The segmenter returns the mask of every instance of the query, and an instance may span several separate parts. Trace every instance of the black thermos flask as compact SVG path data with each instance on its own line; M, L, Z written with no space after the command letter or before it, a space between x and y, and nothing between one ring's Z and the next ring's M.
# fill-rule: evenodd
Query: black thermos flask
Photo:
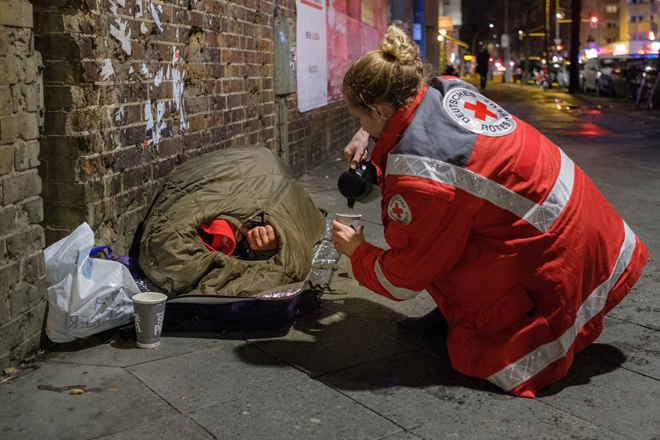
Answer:
M350 169L339 176L338 183L338 190L348 201L348 207L352 209L356 201L366 203L377 199L381 197L380 188L378 184L376 168L369 160L365 160L354 169Z

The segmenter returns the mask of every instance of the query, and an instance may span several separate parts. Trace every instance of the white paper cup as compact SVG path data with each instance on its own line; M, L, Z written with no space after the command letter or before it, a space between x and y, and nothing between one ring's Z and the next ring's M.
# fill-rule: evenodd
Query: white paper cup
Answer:
M340 214L338 213L334 215L336 220L340 223L345 225L350 226L357 231L361 223L362 214ZM347 256L347 275L352 279L354 279L354 276L350 260Z
M341 214L337 213L335 216L336 221L342 224L353 227L356 231L361 224L361 220L362 216L361 214Z
M166 301L168 297L164 294L155 292L145 292L134 295L132 298L134 304L136 337L136 343L139 348L155 348L159 346L160 342L163 325Z

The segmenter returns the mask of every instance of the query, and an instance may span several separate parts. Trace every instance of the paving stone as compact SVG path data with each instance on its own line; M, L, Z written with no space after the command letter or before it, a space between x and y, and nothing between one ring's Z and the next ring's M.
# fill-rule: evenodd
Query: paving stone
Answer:
M274 356L314 377L402 352L409 351L415 348L415 342L405 341L401 338L392 338L367 325L350 320L322 309L316 311L297 320L287 336L275 339L250 339L253 344Z
M460 439L478 439L482 440L493 439L519 440L544 439L575 439L622 440L626 438L590 423L577 416L572 415L534 400L520 398L504 401L483 402L479 404L467 406L458 410L439 409L436 419L410 432L415 435L426 440L445 439L449 438Z
M582 350L580 354L610 363L635 372L660 380L660 332L607 316L605 320L605 329L595 343Z
M489 382L468 377L453 370L447 363L427 353L416 351L390 357L321 377L320 380L395 423L408 430L433 420L442 412L460 412L470 407L514 399Z
M625 354L625 359L622 363L616 358L607 358L601 359L607 362L615 363L619 363L622 368L660 380L660 340L656 340L647 344L630 348Z
M423 293L410 300L402 301L394 301L370 291L353 280L344 279L333 282L333 294L326 294L321 297L321 307L325 309L374 328L390 336L404 339L412 343L422 342L418 345L424 345L424 339L404 335L398 331L397 324L400 320L410 317L421 317L437 307L428 293Z
M407 432L403 431L396 434L386 437L385 437L381 440L418 440L421 438L409 432Z
M608 316L605 317L604 323L605 327L598 339L591 345L582 350L581 354L605 361L615 362L619 365L625 364L628 357L633 355L654 342L660 342L660 332L632 323ZM657 368L660 369L660 363Z
M220 347L129 367L129 371L181 412L186 413L198 409L238 399L257 396L266 390L285 387L306 379L306 375L287 365L260 350L241 341L225 341Z
M141 426L114 434L98 438L98 440L179 440L183 439L190 440L213 440L213 437L205 430L187 416L183 415L176 415L172 417L163 417Z
M218 438L230 438L227 433L240 433L240 439L297 439L314 440L349 439L353 440L366 439L380 439L401 430L398 426L343 395L313 380L307 380L291 386L272 390L259 394L258 398L242 399L193 412L189 415Z
M181 335L169 333L163 333L160 346L156 349L142 349L137 347L134 339L123 340L119 335L113 336L111 340L104 342L97 336L92 336L83 340L78 340L65 344L59 344L47 351L44 356L44 360L55 362L89 365L115 366L124 367L178 356L197 351L220 347L225 345L228 350L233 349L234 342L226 343L220 339L214 339L220 334L205 334L196 339L195 334Z
M0 399L3 409L0 413L0 430L3 440L24 439L88 439L142 425L158 418L175 416L177 412L129 373L120 368L42 363L40 369L0 385ZM81 395L70 395L68 389L79 388L87 391Z
M660 288L660 280L639 278L640 279L631 292L622 300L620 304L608 313L609 316L640 325L659 331L660 331L660 322L658 319L658 313L660 313L660 295L657 294L658 290L651 290Z
M657 438L660 428L660 419L655 416L655 411L660 405L660 381L589 357L577 354L566 377L538 393L537 400L587 421L602 428L616 433L626 438L643 439ZM654 412L649 412L652 407Z

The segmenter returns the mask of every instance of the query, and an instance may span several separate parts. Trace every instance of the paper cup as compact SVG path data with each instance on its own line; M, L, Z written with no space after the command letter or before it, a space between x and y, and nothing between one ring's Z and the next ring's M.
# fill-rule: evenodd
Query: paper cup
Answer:
M344 225L351 226L356 232L361 224L361 214L341 214L337 213L335 216L336 221ZM352 265L350 261L347 256L347 275L352 279L354 279Z
M340 223L345 225L350 226L357 231L358 228L361 224L361 220L362 214L341 214L337 213L335 216L336 221Z
M145 292L134 295L132 298L134 304L136 337L136 343L139 348L155 348L159 346L163 325L166 301L168 297L164 294L155 292Z

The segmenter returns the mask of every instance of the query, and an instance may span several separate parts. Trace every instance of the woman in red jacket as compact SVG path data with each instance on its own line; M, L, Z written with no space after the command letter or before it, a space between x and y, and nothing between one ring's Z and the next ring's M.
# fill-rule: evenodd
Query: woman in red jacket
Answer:
M646 248L586 176L555 144L462 81L451 77L426 79L418 48L399 28L391 26L378 49L363 55L348 71L342 84L351 113L360 120L362 128L344 152L355 161L366 156L367 134L377 140L371 158L378 171L385 238L391 249L384 250L366 242L363 235L334 221L332 233L336 248L350 258L355 278L370 290L394 300L407 300L426 290L431 295L448 324L447 343L453 368L467 375L486 379L517 396L534 397L537 391L565 376L576 352L593 342L603 330L603 316L624 298L639 277L649 255Z

